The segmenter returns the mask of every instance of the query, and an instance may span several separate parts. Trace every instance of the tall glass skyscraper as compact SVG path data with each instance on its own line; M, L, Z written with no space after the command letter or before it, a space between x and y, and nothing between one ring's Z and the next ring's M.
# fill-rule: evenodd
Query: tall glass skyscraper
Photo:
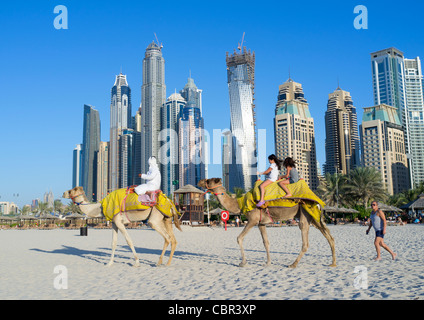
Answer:
M234 186L243 188L247 191L253 187L253 181L256 180L257 163L256 138L256 133L254 94L254 84L255 52L247 51L245 46L242 51L238 52L234 51L233 55L226 54L227 76L227 81L229 90L230 110L230 128L232 135L232 160L229 169L229 190L233 191Z
M121 73L116 76L114 85L111 90L110 121L110 146L109 169L109 191L111 191L128 186L128 181L127 177L129 168L124 164L120 164L120 159L124 158L124 159L128 158L128 155L121 155L120 152L120 140L123 134L123 131L126 130L132 126L131 113L131 90L127 82L126 76Z
M201 113L202 99L202 91L197 88L192 78L189 78L183 90L180 91L181 96L185 99L186 105L180 110L181 114L178 125L179 133L179 187L189 184L196 186L199 181L205 178L205 152L204 127L204 121Z
M97 155L99 151L100 139L100 123L99 112L89 105L84 105L83 135L82 165L82 186L89 201L97 201Z
M352 99L349 92L343 90L338 87L333 93L329 94L329 96L325 118L326 140L325 139L326 161L324 168L324 173L339 173L348 174L349 171L360 165L359 148L359 135L358 130L356 108L354 107Z
M424 148L423 115L424 111L423 94L423 80L420 59L405 59L403 53L399 50L395 48L387 49L371 53L374 99L375 105L385 104L395 107L400 119L405 135L405 146L408 157L408 161L411 183L415 187L420 181L424 181Z
M73 152L73 169L72 188L73 188L77 186L81 186L82 180L82 171L81 173L82 167L82 144L77 144L77 145Z
M148 161L149 157L154 156L158 158L160 143L158 136L161 129L161 106L165 103L166 99L165 72L165 62L162 56L162 47L153 42L147 47L143 61L143 76L141 110L142 129L141 136L141 165L142 173L148 172Z
M178 189L179 171L179 152L178 129L178 122L181 114L181 110L186 106L186 101L180 94L175 93L170 96L162 107L161 114L161 127L162 129L159 138L162 143L160 150L160 156L162 184L161 190L166 194L171 195L176 190Z
M423 77L420 58L418 57L414 59L404 59L405 65L405 77L406 95L408 118L409 148L412 157L411 162L412 180L415 187L419 184L417 183L424 181L424 104Z

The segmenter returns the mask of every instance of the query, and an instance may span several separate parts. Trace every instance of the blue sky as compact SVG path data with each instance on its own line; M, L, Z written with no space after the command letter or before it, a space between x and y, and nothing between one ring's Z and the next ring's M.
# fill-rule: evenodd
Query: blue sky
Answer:
M350 92L358 112L358 124L362 121L362 108L373 105L370 63L370 53L393 46L403 51L408 58L424 57L424 50L422 17L423 1L298 1L279 1L262 2L228 1L13 1L2 3L0 10L1 49L0 106L0 201L12 201L21 206L51 190L57 198L72 185L72 152L77 143L82 143L83 104L93 105L100 112L103 141L109 141L110 90L120 69L126 74L132 93L133 115L141 102L142 64L145 48L153 41L155 32L163 44L167 96L184 87L190 70L197 86L203 90L203 115L207 131L229 128L229 102L226 75L225 52L233 52L245 31L245 46L256 53L256 99L257 129L267 129L267 154L274 153L273 122L278 86L287 80L289 67L293 80L302 84L315 124L318 162L323 165L325 161L325 139L324 116L329 92L336 90L338 78L341 88ZM56 5L65 5L68 10L68 30L56 30L52 24L56 15L52 12ZM356 15L352 12L356 5L365 5L368 10L368 30L356 30L352 24ZM209 169L210 176L221 176L221 165L212 165Z

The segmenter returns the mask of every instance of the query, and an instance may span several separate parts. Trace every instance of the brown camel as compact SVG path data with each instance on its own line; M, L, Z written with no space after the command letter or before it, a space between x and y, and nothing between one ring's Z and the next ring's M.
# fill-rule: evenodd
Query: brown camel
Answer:
M271 261L269 249L269 242L266 230L266 225L273 222L298 218L302 237L302 249L296 260L288 267L295 268L307 250L309 245L308 239L309 231L309 227L311 223L322 233L329 243L332 253L332 267L336 267L335 245L334 240L323 220L322 214L319 224L298 204L291 208L278 207L268 208L269 215L262 209L255 209L246 213L249 221L237 239L239 245L241 250L242 260L240 264L241 267L247 264L243 246L243 240L246 235L254 226L258 225L266 251L267 257L267 261L266 265L270 265ZM226 189L222 186L222 182L220 178L202 179L197 186L208 190L215 194L222 206L232 213L240 214L241 212L237 200L231 197L226 193Z
M106 265L111 266L114 260L114 255L117 243L118 229L123 234L134 255L135 260L134 264L135 268L139 266L139 261L131 239L125 227L125 225L131 222L146 220L147 218L150 226L164 237L165 243L157 265L161 265L164 254L170 242L171 244L171 251L167 265L169 266L176 248L177 243L172 226L172 217L167 217L154 207L144 210L137 210L127 211L123 214L117 214L113 217L112 222L113 235L112 242L112 252L110 262ZM81 211L89 217L99 217L103 216L101 204L99 203L90 203L87 198L82 187L76 187L63 193L63 198L70 198L74 203L78 205ZM173 209L172 210L175 226L181 231L180 223L177 212Z

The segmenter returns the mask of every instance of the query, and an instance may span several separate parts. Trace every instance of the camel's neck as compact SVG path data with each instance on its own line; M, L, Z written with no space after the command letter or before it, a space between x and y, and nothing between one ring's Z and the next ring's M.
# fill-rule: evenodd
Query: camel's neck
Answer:
M102 215L101 208L101 204L99 203L90 203L85 195L85 193L74 198L74 202L78 205L79 209L86 215L90 217L101 217Z
M218 189L218 188L214 190L214 194L215 193L218 200L225 209L232 213L240 213L240 208L236 199L229 196L226 192L225 188L221 187L223 188Z

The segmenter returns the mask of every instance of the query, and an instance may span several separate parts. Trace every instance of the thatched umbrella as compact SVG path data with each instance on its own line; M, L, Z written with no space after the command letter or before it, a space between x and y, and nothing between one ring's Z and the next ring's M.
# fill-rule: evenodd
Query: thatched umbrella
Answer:
M416 217L419 212L424 212L424 193L421 193L417 199L406 204L400 207L403 209L407 211L408 215L412 217Z

